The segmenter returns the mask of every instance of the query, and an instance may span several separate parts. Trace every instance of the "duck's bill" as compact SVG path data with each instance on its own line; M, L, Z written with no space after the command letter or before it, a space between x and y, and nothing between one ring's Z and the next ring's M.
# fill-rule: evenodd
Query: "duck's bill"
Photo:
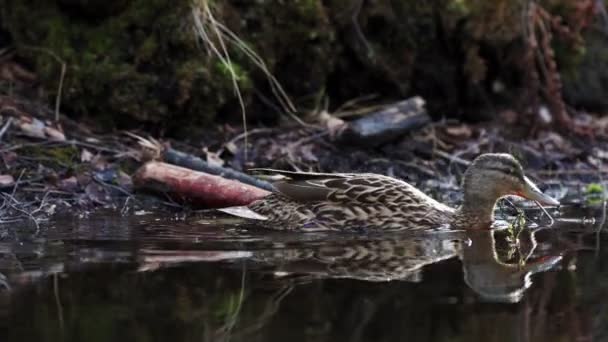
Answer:
M530 180L526 177L524 177L525 183L524 189L520 195L525 198L529 200L536 201L544 205L556 206L560 205L559 201L541 192L535 184Z

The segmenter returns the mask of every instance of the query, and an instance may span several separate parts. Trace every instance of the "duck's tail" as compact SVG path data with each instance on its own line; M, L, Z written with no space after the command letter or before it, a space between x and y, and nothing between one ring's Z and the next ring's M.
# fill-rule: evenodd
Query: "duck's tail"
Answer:
M248 219L259 220L263 221L268 220L268 217L259 214L253 211L249 208L245 206L235 206L231 207L216 209L222 212L235 216Z

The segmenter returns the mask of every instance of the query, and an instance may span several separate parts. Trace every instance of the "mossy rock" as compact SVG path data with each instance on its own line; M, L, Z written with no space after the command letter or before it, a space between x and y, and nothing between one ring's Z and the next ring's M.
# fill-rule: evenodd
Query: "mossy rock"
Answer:
M154 0L117 0L105 2L104 11L97 11L99 1L84 2L63 0L55 2L51 1L30 0L9 2L4 9L3 21L13 36L19 53L29 59L51 98L56 95L62 62L66 67L63 95L64 111L81 116L94 117L102 121L119 124L132 122L155 123L167 122L178 113L187 114L196 121L211 120L221 103L213 96L215 92L222 91L226 82L219 74L213 82L190 30L182 24L184 18L188 18L190 7L187 1L170 2ZM198 102L204 103L205 110L192 113ZM195 89L190 85L198 81L205 86ZM187 66L189 73L182 72Z
M501 0L491 4L482 0L437 0L431 1L401 0L364 1L358 12L352 0L233 0L217 1L209 0L215 16L257 53L303 111L319 106L319 97L327 95L335 109L341 102L375 92L384 100L398 100L415 95L424 96L434 116L457 116L458 112L482 113L487 106L499 108L498 101L509 105L519 97L526 71L519 66L523 53L519 24L521 9L516 2ZM62 110L75 117L89 118L112 127L152 127L158 132L182 132L214 122L228 120L239 122L241 115L231 76L236 75L248 112L248 119L253 121L277 117L276 110L269 110L268 99L272 100L272 93L265 74L240 49L229 46L232 58L227 64L208 54L193 32L192 0L136 0L0 0L2 28L9 31L20 56L25 58L39 76L49 102L53 101L57 92L62 62L67 68L63 89ZM556 42L557 59L577 65L578 61L568 49L559 49ZM498 95L491 91L495 80L505 84L506 91ZM547 0L551 10L567 0Z
M27 0L23 1L3 1L2 21L4 26L12 35L19 54L31 62L51 100L57 94L62 62L67 68L63 90L63 110L72 115L91 118L117 126L130 126L140 123L163 126L170 129L178 125L191 127L211 122L219 116L240 117L229 69L238 71L238 83L247 104L251 102L255 81L263 86L266 82L264 76L250 60L236 49L232 49L232 60L229 66L209 56L198 41L192 28L192 1L136 0L87 1L81 0ZM255 42L253 49L260 52L272 72L292 73L293 82L286 82L290 90L300 93L316 91L324 84L331 65L317 62L332 54L328 50L328 43L333 38L319 0L297 0L277 7L277 1L251 3L238 1L213 3L217 15L248 42Z

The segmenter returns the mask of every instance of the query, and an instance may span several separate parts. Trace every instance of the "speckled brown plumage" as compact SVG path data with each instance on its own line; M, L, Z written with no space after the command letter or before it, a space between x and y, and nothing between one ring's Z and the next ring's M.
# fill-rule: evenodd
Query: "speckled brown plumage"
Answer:
M449 221L455 210L438 202L406 182L390 177L374 174L338 174L296 173L272 170L274 172L288 176L293 180L275 183L278 192L254 203L248 207L255 212L268 218L267 223L276 229L324 229L337 230L376 227L393 230L407 228L411 230L424 229L432 226L437 228Z
M286 179L275 183L275 193L254 202L247 208L225 208L223 211L234 215L263 220L266 227L281 230L346 230L359 229L392 230L411 230L477 229L489 228L493 220L493 212L497 200L504 196L515 195L552 205L559 205L557 201L545 195L531 182L524 175L522 167L514 157L508 154L483 154L474 160L465 173L463 183L464 201L458 211L438 202L406 182L390 177L371 173L357 174L339 174L294 172L266 169L257 170L281 175ZM250 214L245 216L242 209Z

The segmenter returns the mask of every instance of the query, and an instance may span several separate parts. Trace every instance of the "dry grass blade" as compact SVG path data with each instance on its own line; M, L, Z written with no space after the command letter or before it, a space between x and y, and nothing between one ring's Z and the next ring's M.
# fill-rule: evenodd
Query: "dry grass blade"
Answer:
M263 59L235 34L224 25L218 22L218 27L226 37L250 59L268 78L273 94L280 103L283 109L288 113L294 113L298 111L295 106L275 76L271 73Z
M155 139L150 137L144 138L134 133L126 131L124 134L136 140L139 145L143 150L136 152L139 157L136 157L136 159L149 160L156 160L160 159L164 151L164 148L161 142Z
M155 139L150 137L146 139L134 133L130 132L124 132L124 134L137 140L138 144L143 147L155 150L162 150L162 145L159 141Z
M42 52L47 54L57 61L61 67L60 72L57 91L55 102L54 116L55 122L59 121L60 108L62 96L64 80L67 69L67 66L64 60L57 54L53 51L42 47L30 46L24 46L24 48L34 51Z
M300 124L305 124L293 113L296 113L296 108L283 88L276 78L270 71L267 65L259 55L232 31L219 21L215 17L209 0L194 0L192 4L192 12L194 28L195 33L203 43L206 49L224 65L231 78L231 81L241 109L245 144L245 159L247 159L248 138L247 134L246 111L244 102L241 90L239 86L239 77L236 72L232 62L228 47L235 48L246 57L265 74L269 82L271 90L284 111Z
M245 159L247 159L248 140L247 135L246 112L244 102L240 88L238 84L238 78L235 71L224 40L224 36L218 27L218 22L213 15L207 0L195 0L192 9L193 19L195 32L203 42L208 50L225 66L231 77L231 81L238 100L242 115L243 128L245 133Z

